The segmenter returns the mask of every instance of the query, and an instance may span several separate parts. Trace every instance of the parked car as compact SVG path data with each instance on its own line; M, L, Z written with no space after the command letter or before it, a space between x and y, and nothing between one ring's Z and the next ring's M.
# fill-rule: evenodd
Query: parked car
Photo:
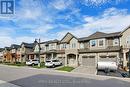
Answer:
M52 59L54 60L48 60L45 62L45 66L48 67L53 67L54 69L54 67L62 65L62 62L56 59Z
M128 78L128 74L126 73L121 73L122 77L126 78L127 76Z
M101 61L103 62L98 62L97 69L99 70L103 70L107 72L108 71L117 71L118 67L116 63L117 62L109 62L103 61L105 62Z
M32 59L34 60L30 60L26 61L26 65L30 65L35 66L33 65L38 65L39 61L36 59Z

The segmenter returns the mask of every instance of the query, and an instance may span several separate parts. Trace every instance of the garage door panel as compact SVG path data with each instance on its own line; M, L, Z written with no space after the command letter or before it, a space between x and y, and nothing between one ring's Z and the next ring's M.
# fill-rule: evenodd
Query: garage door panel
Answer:
M82 58L82 65L85 66L95 66L95 57L91 58L87 57L88 58Z

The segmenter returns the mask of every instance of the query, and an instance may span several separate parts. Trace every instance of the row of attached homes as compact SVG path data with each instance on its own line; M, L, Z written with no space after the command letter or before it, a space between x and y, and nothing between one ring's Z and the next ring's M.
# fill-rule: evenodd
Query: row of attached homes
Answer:
M80 66L88 66L86 67L93 66L97 67L97 62L102 61L113 61L117 63L118 65L122 65L123 67L127 67L128 63L129 56L130 42L130 26L120 32L106 33L100 32L96 32L91 35L87 37L79 38L76 37L70 33L67 33L61 40L57 40L57 39L38 43L35 40L34 43L24 43L24 42L20 45L12 44L10 47L6 47L2 50L0 50L2 60L8 62L16 62L14 61L20 62L24 62L29 59L35 59L39 57L39 49L40 49L40 56L41 62L44 62L46 60L55 58L61 60L64 65L67 66L71 66L75 67ZM40 44L40 48L39 48L39 44ZM3 58L2 56L3 53Z

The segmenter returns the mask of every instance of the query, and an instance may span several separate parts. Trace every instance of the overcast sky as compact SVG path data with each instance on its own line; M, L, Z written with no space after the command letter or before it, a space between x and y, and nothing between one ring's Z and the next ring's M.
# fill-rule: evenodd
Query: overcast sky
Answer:
M15 0L15 15L11 18L0 18L0 47L9 46L12 44L21 44L21 42L33 42L35 38L41 38L42 41L50 40L54 39L58 39L60 40L67 32L71 32L73 34L77 37L85 37L97 31L105 32L107 33L120 31L124 29L129 25L130 25L130 0Z

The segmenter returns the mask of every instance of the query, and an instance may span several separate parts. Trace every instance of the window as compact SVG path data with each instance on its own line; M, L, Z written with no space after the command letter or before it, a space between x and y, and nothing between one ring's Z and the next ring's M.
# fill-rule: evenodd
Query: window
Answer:
M119 39L117 37L115 40L114 38L114 42L113 45L119 45Z
M95 47L96 45L96 40L91 40L90 43L91 47Z
M127 44L130 44L130 37L127 37Z
M76 43L72 43L72 48L76 48Z
M104 46L105 39L99 39L98 42L98 46L100 47Z
M63 44L63 48L66 48L66 44Z
M55 49L55 45L53 44L51 44L51 49Z
M82 42L80 45L81 50L82 49L84 48L84 44Z

